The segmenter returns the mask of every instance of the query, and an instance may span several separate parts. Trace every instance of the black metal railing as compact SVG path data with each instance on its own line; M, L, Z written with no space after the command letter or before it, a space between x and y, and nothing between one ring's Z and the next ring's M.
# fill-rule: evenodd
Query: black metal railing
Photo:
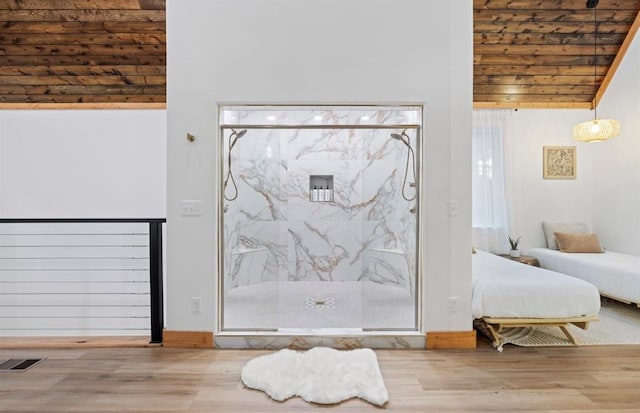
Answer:
M93 223L101 224L106 223L121 224L148 223L149 268L150 326L150 343L162 343L162 332L164 323L163 316L163 248L162 225L167 222L165 218L0 218L0 224L64 224Z

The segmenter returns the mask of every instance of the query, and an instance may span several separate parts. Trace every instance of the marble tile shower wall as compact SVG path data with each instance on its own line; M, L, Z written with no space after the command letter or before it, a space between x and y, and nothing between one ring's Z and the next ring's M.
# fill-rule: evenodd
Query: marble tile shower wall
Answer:
M367 280L400 286L413 295L415 267L416 216L409 211L416 203L404 200L401 195L407 148L400 142L389 137L392 130L384 129L250 129L233 149L232 168L238 187L239 197L233 202L224 201L228 207L224 217L226 289L268 281L350 281ZM309 202L309 175L334 175L334 202ZM415 149L415 131L408 131Z

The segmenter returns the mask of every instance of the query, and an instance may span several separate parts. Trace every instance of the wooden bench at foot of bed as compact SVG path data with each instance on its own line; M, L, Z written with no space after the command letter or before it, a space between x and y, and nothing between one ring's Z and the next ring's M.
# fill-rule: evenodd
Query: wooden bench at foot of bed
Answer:
M584 330L588 329L589 323L594 321L598 321L598 317L594 316L582 316L584 317L562 318L497 318L485 317L481 319L485 326L496 348L500 348L504 345L501 333L504 328L517 327L537 327L542 326L559 327L572 344L578 345L573 337L567 328L570 323Z

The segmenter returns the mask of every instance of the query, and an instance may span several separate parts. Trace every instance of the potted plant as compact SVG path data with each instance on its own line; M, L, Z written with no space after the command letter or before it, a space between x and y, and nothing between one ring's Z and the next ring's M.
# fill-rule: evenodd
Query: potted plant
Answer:
M509 236L508 238L509 242L511 248L509 253L510 257L516 258L520 257L520 252L518 248L520 242L521 236L516 239L513 238Z

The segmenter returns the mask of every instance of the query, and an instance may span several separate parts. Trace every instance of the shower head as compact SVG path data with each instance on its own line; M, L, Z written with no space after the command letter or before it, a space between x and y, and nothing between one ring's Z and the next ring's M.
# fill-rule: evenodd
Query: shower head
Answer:
M410 148L409 139L408 135L404 132L406 131L404 129L401 134L393 133L391 134L391 138L398 140L402 142L407 146Z
M247 130L242 130L238 132L236 130L232 129L232 134L234 134L236 135L236 139L238 139L245 135L247 132Z
M234 138L229 147L230 151L235 145L238 139L239 139L244 136L247 132L247 130L236 131L235 129L231 129L232 131L231 136L230 134L229 139Z

